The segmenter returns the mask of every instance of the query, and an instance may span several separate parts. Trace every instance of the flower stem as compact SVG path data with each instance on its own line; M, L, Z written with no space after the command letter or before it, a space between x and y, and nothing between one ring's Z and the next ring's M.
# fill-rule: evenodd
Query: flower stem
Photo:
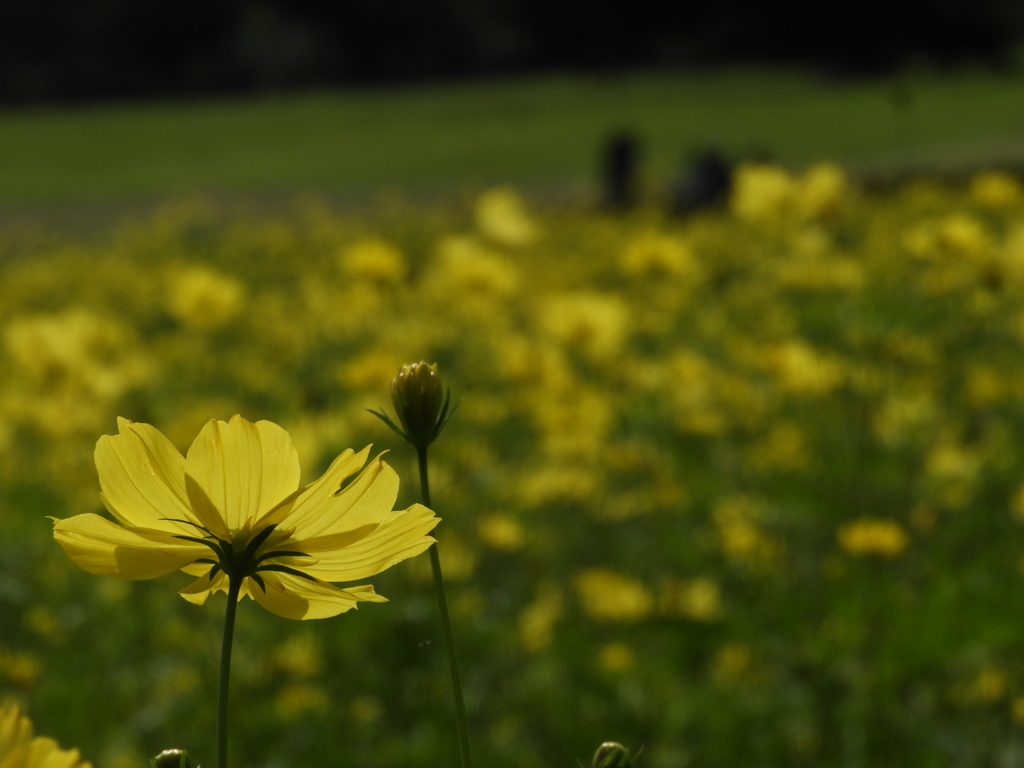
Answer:
M242 579L233 575L230 579L225 617L220 666L218 697L217 738L218 768L227 768L227 738L228 716L228 700L231 656L236 611Z
M463 768L471 768L471 759L463 696L459 673L442 572L436 541L429 549L434 583L447 652L454 697L462 763ZM422 499L425 506L432 509L430 498L427 457L427 447L418 448L419 469Z

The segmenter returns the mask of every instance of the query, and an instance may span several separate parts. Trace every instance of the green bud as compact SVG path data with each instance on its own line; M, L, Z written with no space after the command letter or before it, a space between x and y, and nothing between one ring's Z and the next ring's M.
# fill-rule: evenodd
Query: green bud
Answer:
M629 749L619 743L609 741L601 744L594 754L591 768L632 768L636 756L631 757Z
M384 411L367 410L380 419L390 428L421 452L434 442L459 404L450 409L450 391L443 388L437 372L437 364L422 362L403 365L390 385L390 397L401 426L395 424Z
M167 749L151 759L150 764L151 768L192 768L188 752L180 749Z

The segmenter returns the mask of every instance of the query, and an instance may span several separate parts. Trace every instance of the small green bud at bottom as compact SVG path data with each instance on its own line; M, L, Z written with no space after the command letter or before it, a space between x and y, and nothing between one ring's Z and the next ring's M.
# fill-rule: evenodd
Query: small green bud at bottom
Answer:
M610 741L602 743L595 753L592 762L591 768L633 768L635 756L631 757L629 749L619 743Z
M167 749L151 759L150 764L151 768L193 768L188 752L180 749Z

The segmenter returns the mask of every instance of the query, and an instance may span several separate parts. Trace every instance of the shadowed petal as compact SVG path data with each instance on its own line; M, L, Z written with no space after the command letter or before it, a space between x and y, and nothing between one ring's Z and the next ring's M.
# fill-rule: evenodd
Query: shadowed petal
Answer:
M316 562L300 569L324 581L351 581L370 577L401 561L426 551L435 540L427 534L441 521L430 509L416 503L405 511L389 511L389 517L369 532L363 533L364 528L354 532L324 536L294 543L296 548L315 557Z
M269 572L262 572L266 588L265 592L255 585L251 590L252 597L269 611L283 617L295 620L325 618L337 615L356 607L359 601L386 602L386 598L376 594L370 584L345 590L321 581L311 581L289 574Z
M218 511L232 533L251 528L256 521L295 491L299 485L300 471L298 457L289 435L281 427L266 421L252 423L236 415L228 422L213 420L207 423L188 451L186 462L186 473L195 480Z
M211 551L203 545L178 539L164 531L141 528L127 529L99 515L83 514L68 519L55 521L54 536L69 558L85 571L100 575L113 575L132 580L148 579L170 573L209 555Z
M195 529L181 523L169 522L166 518L196 521L189 508L184 482L185 459L159 431L147 424L138 424L119 417L118 422L119 434L115 436L103 436L98 440L95 451L95 460L104 503L117 520L126 526L150 528L194 535Z

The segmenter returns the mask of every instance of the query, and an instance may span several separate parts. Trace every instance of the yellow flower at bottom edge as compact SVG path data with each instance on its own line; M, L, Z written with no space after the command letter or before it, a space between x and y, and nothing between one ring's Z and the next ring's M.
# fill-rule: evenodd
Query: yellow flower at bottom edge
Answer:
M17 706L0 707L0 768L92 768L91 763L82 761L78 749L62 750L54 739L46 737L33 737L33 730L31 721L21 713Z
M325 618L347 611L361 601L386 602L368 585L340 588L331 583L365 579L428 549L435 539L427 535L440 520L419 503L401 511L393 509L399 486L397 474L378 456L364 468L370 449L342 452L319 480L301 488L298 457L287 431L268 421L252 423L236 415L228 422L212 420L206 424L184 458L154 426L118 419L119 435L100 437L94 454L104 503L117 522L93 513L55 521L54 537L75 564L91 573L137 580L158 577L180 569L200 578L179 592L185 599L201 605L214 591L228 591L231 578L239 583L239 599L247 594L272 613L291 619Z

